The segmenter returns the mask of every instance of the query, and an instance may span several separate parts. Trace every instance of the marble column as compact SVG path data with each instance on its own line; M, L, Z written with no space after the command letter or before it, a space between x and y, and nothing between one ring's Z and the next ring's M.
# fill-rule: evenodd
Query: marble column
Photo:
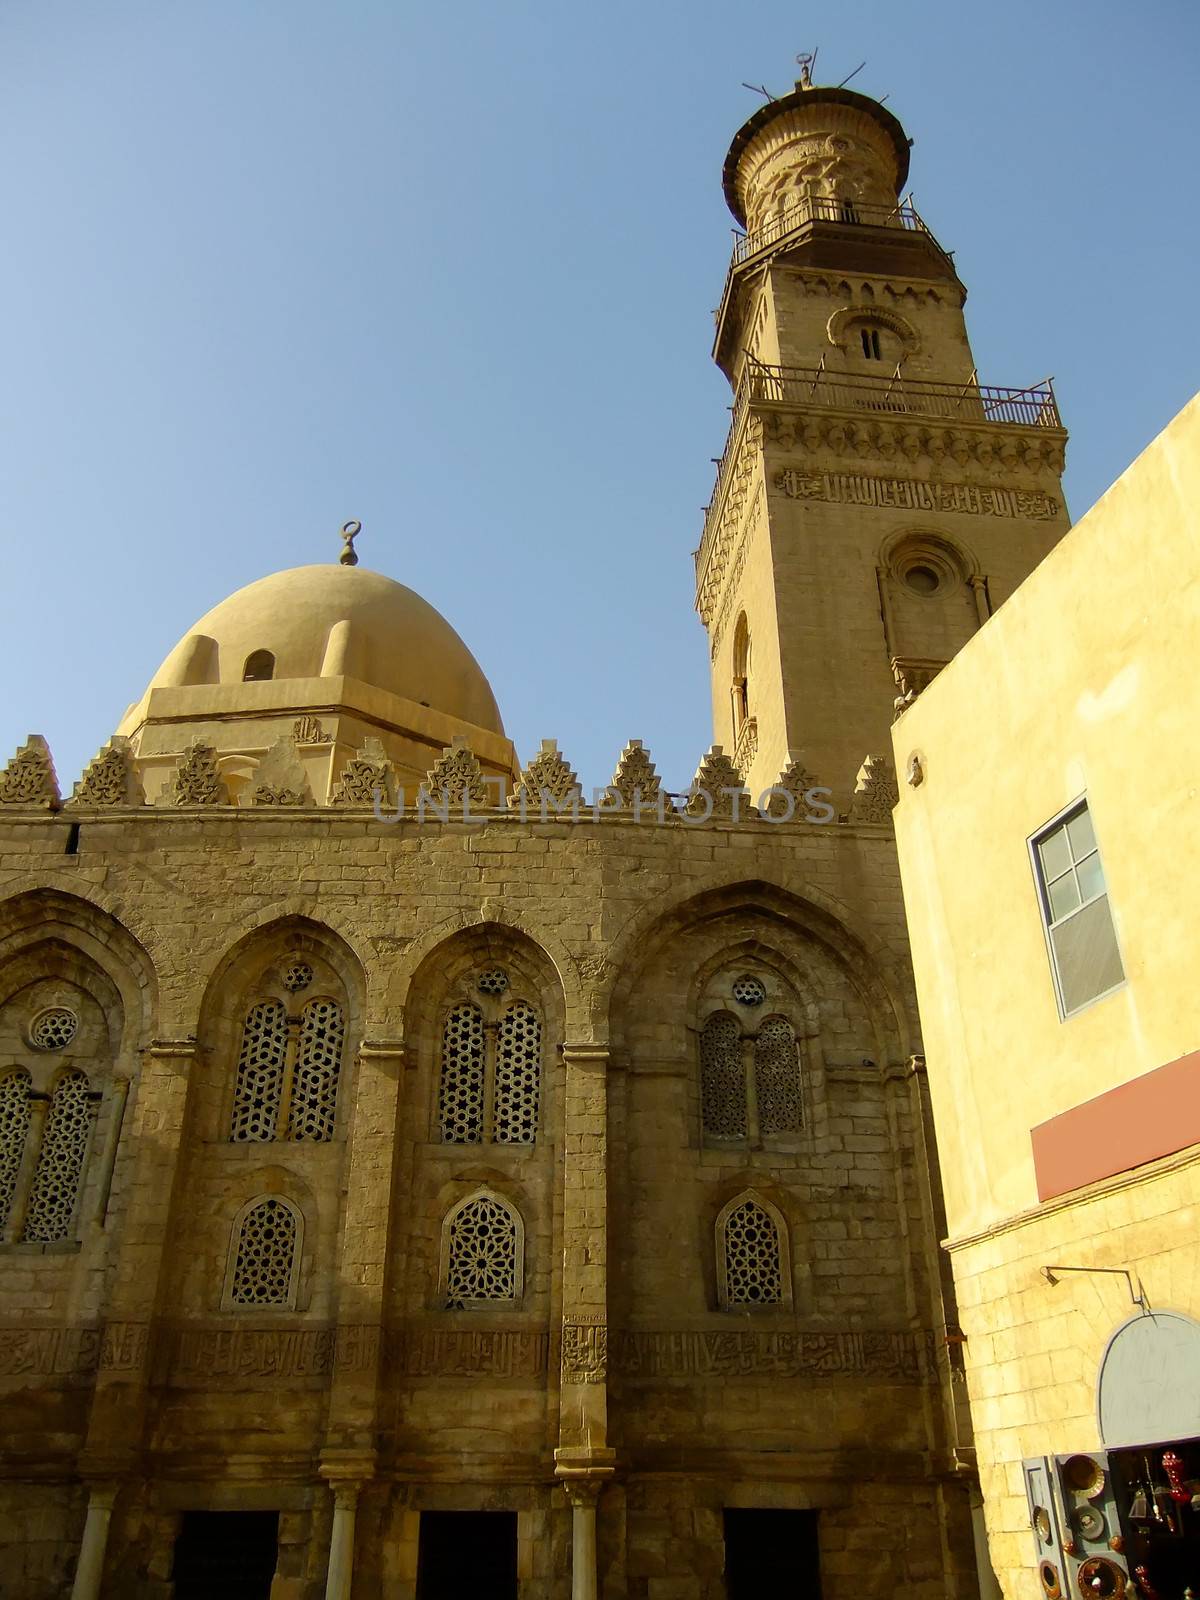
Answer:
M97 1600L100 1591L112 1512L117 1492L116 1485L96 1485L91 1488L84 1530L70 1600Z
M331 1485L334 1498L334 1510L325 1593L325 1600L349 1600L352 1592L355 1527L357 1502L361 1485L356 1482L339 1482Z

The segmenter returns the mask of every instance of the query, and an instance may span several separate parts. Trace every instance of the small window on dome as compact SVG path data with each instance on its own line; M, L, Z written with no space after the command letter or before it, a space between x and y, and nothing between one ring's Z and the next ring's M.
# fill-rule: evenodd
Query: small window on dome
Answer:
M243 678L245 682L270 680L274 677L275 659L272 653L266 650L257 650L247 657L244 665Z

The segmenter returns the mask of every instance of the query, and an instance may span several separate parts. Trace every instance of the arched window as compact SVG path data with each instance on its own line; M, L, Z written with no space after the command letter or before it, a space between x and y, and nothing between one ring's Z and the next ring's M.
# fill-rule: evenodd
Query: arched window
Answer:
M289 1200L271 1195L257 1198L243 1208L234 1224L227 1270L224 1303L226 1307L291 1307L295 1304L302 1238L302 1216Z
M759 1128L764 1135L793 1133L803 1129L804 1121L797 1046L793 1028L785 1018L776 1016L767 1019L761 1024L754 1042L754 1074Z
M70 1238L91 1134L93 1104L86 1073L70 1070L60 1077L52 1094L26 1215L23 1236L26 1241L47 1243Z
M775 1207L753 1193L746 1193L729 1202L721 1211L716 1223L716 1241L718 1300L721 1308L741 1310L789 1305L791 1298L790 1270L786 1242L786 1230L782 1217Z
M524 1228L519 1213L502 1199L482 1190L464 1199L448 1214L443 1226L442 1257L442 1282L446 1309L486 1308L496 1303L515 1303L523 1290Z
M860 330L860 334L863 357L869 360L880 361L882 357L881 335L878 327L864 326Z
M528 1000L503 1001L509 978L501 969L488 969L478 975L475 986L481 1000L454 1004L446 1015L442 1031L438 1115L442 1142L460 1144L482 1143L527 1144L536 1143L540 1106L542 1027L539 1012Z
M719 1011L707 1020L700 1034L700 1053L702 1112L705 1133L715 1138L744 1140L747 1132L745 1080L742 1058L742 1034L738 1019Z
M299 1008L278 998L259 1000L248 1009L243 1025L229 1138L233 1142L265 1142L283 1138L324 1142L333 1138L338 1088L345 1037L345 1016L338 1002L324 995L307 1001ZM306 964L293 962L286 972L297 972L302 965L307 975L304 986L311 982L314 974ZM295 986L285 973L283 987L292 995Z
M747 1142L756 1147L764 1137L789 1136L802 1132L805 1125L803 1086L798 1045L792 1024L784 1017L775 1014L757 1023L754 1012L767 996L760 980L744 974L729 990L745 1018L723 1009L709 1016L699 1034L699 1054L702 1126L706 1139Z
M31 1080L28 1072L19 1070L9 1072L0 1079L0 1231L7 1224L12 1208L23 1160L30 1123L29 1095Z
M733 728L735 736L739 734L750 714L749 678L751 662L751 641L745 613L740 613L734 630L732 661L732 684Z
M275 658L271 652L264 649L253 651L246 659L243 671L243 682L271 680L274 676Z

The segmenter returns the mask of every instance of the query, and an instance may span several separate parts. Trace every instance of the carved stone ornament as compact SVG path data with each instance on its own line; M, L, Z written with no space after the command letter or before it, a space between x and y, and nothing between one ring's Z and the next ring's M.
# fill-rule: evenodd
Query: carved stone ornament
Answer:
M899 799L897 780L890 761L883 755L869 755L859 770L849 817L852 822L891 823L893 810Z
M293 727L292 738L296 744L324 744L332 742L332 736L326 731L318 718L309 713L295 720Z
M687 814L694 816L743 820L756 814L749 802L749 796L743 785L742 776L720 745L714 745L703 759L692 784L687 803Z
M311 806L314 802L304 769L296 754L294 740L281 739L269 748L255 772L252 797L254 806Z
M607 1372L608 1332L606 1321L593 1321L576 1314L562 1324L561 1361L562 1382L573 1384L603 1383Z
M69 805L106 807L111 806L140 806L145 804L145 796L128 739L115 735L92 760L75 786Z
M357 755L346 762L342 770L339 782L330 797L330 806L350 806L374 807L377 796L380 806L393 804L395 789L395 773L378 738L368 737Z
M641 740L635 739L629 741L623 750L609 787L616 791L627 809L632 807L636 795L641 804L655 805L662 790L661 780L648 751Z
M523 769L520 780L509 800L510 806L517 807L523 802L539 802L545 796L557 803L562 804L582 796L582 790L575 773L559 751L556 739L542 740L539 751Z
M607 982L615 970L613 964L604 956L598 953L592 953L579 958L577 965L581 977L588 983L599 984Z
M31 734L0 773L0 805L57 810L61 804L61 795L50 751L45 739L40 734Z
M794 815L803 815L804 796L807 791L820 785L820 779L806 768L803 755L789 751L789 760L774 786L793 798ZM788 804L783 794L772 794L767 807L768 814L772 816L786 816L788 811Z
M451 746L445 749L428 773L424 787L431 799L440 803L447 800L452 808L461 808L466 800L474 807L485 807L492 801L487 780L480 763L470 748L465 735L455 735Z
M177 806L224 806L230 803L228 793L218 771L215 748L197 739L189 748L182 758L174 780L171 803Z

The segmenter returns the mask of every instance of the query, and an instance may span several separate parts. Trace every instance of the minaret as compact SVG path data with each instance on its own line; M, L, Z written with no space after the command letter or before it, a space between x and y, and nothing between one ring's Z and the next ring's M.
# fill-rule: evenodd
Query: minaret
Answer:
M980 385L962 313L966 295L951 259L904 196L911 142L890 110L853 90L810 86L806 68L793 93L763 105L735 136L722 174L726 199L740 226L718 313L714 357L734 388L733 420L696 558L697 608L709 634L715 734L758 796L794 754L837 797L848 796L864 757L887 750L895 710L924 687L1061 537L1069 526L1060 483L1066 440L1049 380L1021 391Z

